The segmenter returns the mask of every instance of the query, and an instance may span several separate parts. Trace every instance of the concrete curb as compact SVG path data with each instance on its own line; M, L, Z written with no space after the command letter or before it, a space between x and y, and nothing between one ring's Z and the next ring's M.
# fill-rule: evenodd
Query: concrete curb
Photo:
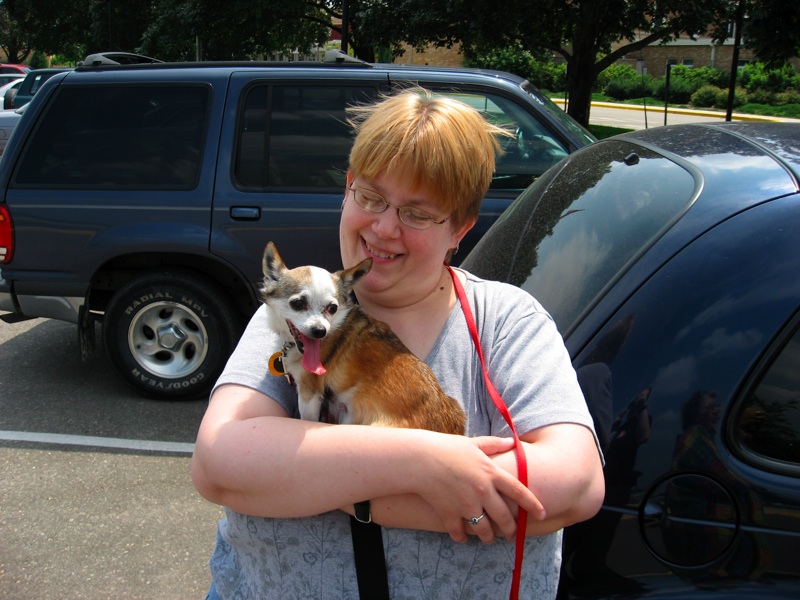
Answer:
M768 122L795 122L800 123L800 119L785 118L772 116L756 115L733 112L732 119L739 121ZM667 107L668 114L679 114L705 116L712 118L725 118L725 112L705 110ZM645 106L606 102L599 102L593 101L590 105L600 107L627 110L635 110L640 112L644 112ZM664 106L649 105L646 107L648 115L655 114L664 114Z

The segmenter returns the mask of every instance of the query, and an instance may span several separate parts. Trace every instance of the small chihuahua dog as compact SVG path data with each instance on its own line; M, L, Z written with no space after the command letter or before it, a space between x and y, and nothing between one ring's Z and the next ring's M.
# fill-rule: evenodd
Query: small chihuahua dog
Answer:
M260 295L267 307L271 327L280 335L284 345L270 359L270 369L275 375L284 372L297 384L300 414L304 420L425 429L454 434L464 434L466 417L458 402L444 393L429 367L410 352L386 324L370 317L356 304L353 288L370 270L373 261L370 257L355 266L332 274L320 267L306 266L288 269L285 265L271 241L266 247L263 259L264 284Z

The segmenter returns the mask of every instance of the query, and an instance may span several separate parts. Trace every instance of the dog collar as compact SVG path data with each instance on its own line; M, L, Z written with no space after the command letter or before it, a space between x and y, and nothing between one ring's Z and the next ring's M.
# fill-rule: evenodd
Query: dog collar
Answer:
M274 376L285 376L289 384L293 384L294 380L291 374L287 373L283 362L288 353L288 351L296 345L294 342L286 341L283 345L281 351L276 352L271 355L268 362L268 368L270 373Z

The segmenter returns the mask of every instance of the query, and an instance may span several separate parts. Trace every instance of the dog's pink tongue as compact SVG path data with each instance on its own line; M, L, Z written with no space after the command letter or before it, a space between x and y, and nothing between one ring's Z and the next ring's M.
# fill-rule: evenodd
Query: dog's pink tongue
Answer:
M320 358L320 340L309 338L303 335L302 337L303 345L302 365L307 371L316 375L322 375L326 373L326 370L322 364Z

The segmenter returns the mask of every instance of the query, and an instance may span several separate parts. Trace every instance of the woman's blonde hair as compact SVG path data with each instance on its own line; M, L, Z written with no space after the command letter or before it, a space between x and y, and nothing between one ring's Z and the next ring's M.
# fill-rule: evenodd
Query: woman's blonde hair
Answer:
M472 107L447 97L434 97L430 91L415 87L387 97L372 105L354 107L348 110L351 122L357 133L350 155L349 166L354 175L370 180L389 173L409 182L411 189L426 189L442 211L449 213L454 226L459 227L478 216L481 203L490 185L495 168L495 157L501 153L498 135L510 135L507 131L488 122Z

